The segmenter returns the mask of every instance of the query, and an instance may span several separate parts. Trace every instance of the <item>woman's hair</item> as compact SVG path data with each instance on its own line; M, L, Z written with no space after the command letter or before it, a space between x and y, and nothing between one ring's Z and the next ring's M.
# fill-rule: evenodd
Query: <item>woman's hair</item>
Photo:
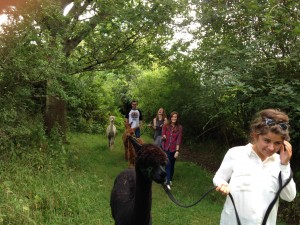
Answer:
M158 112L161 108L163 110L162 117L162 118L164 121L167 116L165 111L164 108L160 107L158 111L157 112L156 117L157 121L159 119L158 114Z
M174 130L176 133L179 128L179 124L180 126L179 121L179 116L178 112L174 111L170 113L170 116L168 120L168 125L169 127L172 123L171 119L174 114L177 114L177 122L176 120Z
M289 131L289 118L287 114L283 112L278 109L265 109L255 114L254 118L250 124L250 130L251 140L253 139L253 135L255 134L262 135L266 134L270 132L274 133L283 137L283 139L288 141L290 140Z

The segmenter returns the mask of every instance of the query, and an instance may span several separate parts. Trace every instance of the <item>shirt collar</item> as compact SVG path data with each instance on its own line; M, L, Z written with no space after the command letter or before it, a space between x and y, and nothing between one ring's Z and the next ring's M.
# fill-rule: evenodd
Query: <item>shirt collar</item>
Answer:
M258 156L254 150L253 149L253 144L249 143L246 145L247 149L247 153L250 158L251 154L253 154L257 156L258 158ZM266 161L265 159L264 162L270 160L275 160L275 155L276 153L273 154L273 155L267 158L266 157Z
M250 156L253 151L254 151L252 147L253 147L253 144L249 143L246 145L247 151L248 156Z

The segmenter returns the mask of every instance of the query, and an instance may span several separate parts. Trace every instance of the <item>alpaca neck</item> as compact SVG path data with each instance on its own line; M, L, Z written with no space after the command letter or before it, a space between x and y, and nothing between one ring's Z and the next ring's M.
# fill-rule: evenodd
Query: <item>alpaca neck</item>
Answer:
M110 123L110 131L113 131L113 127L114 123L112 120Z
M137 171L136 174L136 188L135 195L134 210L134 214L132 218L133 219L132 224L133 225L148 225L151 217L152 194L152 181L142 175L141 172Z

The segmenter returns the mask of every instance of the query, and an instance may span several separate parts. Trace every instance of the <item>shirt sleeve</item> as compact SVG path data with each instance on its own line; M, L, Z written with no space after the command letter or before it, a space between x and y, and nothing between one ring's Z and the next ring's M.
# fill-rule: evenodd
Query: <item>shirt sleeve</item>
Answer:
M162 130L162 135L166 135L166 125L163 125Z
M291 179L287 186L282 190L280 194L280 198L286 201L291 202L296 196L296 185L293 179ZM282 185L284 185L287 181L290 176L291 172L290 164L286 165L280 165L281 174L282 178Z
M138 109L139 113L139 120L141 120L142 122L143 118L142 111Z
M182 126L179 126L177 139L176 144L177 145L181 145L182 141Z
M223 184L229 185L228 184L233 171L233 162L234 160L231 155L231 151L229 150L226 154L222 162L220 167L216 173L213 179L213 182L215 186L219 186Z

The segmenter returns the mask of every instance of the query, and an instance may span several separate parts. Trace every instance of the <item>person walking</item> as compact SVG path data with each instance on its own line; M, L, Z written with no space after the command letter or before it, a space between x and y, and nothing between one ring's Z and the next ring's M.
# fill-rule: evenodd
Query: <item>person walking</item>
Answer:
M154 130L154 137L153 135L154 140L154 144L158 146L159 147L161 147L162 133L162 128L165 123L166 125L168 121L167 118L165 111L163 108L159 108L157 112L156 116L153 120L152 127Z
M238 224L245 225L255 225L259 224L276 225L276 221L279 201L275 197L280 187L280 180L282 180L282 185L287 184L282 190L280 194L280 198L286 201L292 201L296 195L296 186L292 176L290 165L290 160L292 156L292 147L289 142L290 138L289 133L289 120L288 115L281 111L274 109L266 109L257 113L250 125L250 135L251 141L247 145L230 148L225 155L220 167L213 178L213 182L216 187L216 191L220 192L225 195L231 195L227 197L221 214L220 225L234 225ZM264 218L267 210L273 199L277 200L268 217ZM230 198L233 197L237 213L235 211L234 206ZM238 222L236 214L240 221Z
M182 140L182 126L179 124L178 119L178 112L173 111L170 115L170 119L167 124L163 125L162 132L162 148L166 153L168 157L168 162L166 166L167 179L166 184L169 190L170 188L171 190L172 183L172 179L174 174L175 168L175 162L179 155L180 147Z
M141 134L140 130L142 126L143 117L142 112L141 110L137 108L138 104L139 103L135 100L134 99L131 103L131 107L132 107L128 114L126 114L125 118L126 122L130 124L131 126L131 128L135 128L135 136L136 138L140 138Z

